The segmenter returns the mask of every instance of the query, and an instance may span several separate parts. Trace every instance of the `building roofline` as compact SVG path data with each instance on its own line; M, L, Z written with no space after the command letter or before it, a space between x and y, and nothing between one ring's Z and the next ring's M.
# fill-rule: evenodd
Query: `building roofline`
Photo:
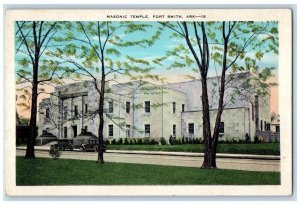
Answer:
M184 83L197 82L201 82L201 79L194 79L196 80L181 81L183 82L170 83L164 84L167 85L180 84ZM234 73L226 75L226 76L233 75L237 75L249 73L250 74L252 73L248 71L241 71L243 72ZM211 76L206 78L209 80L219 78L221 78L221 76Z
M240 107L225 108L224 109L224 110L237 109L250 109L247 107L242 107L238 106ZM201 112L204 110L193 110L191 111L185 111L181 113L197 112ZM210 111L214 111L219 109L210 109Z

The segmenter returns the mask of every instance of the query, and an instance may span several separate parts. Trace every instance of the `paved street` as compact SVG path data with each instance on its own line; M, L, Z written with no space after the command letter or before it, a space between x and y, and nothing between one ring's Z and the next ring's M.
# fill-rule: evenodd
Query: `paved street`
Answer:
M202 155L197 153L185 153L181 154L177 153L155 152L143 152L121 151L116 151L110 150L104 154L105 161L110 162L138 163L143 164L149 164L166 165L175 166L196 167L200 167L203 161ZM245 170L252 171L280 171L280 161L277 156L254 157L256 155L245 155L244 158L243 155L237 155L237 157L234 155L224 154L220 154L217 160L217 164L218 168L227 169ZM93 152L65 151L63 151L61 157L67 159L93 160L97 160L97 153ZM45 149L46 150L36 150L36 157L49 157L49 151ZM25 150L23 149L17 149L17 156L25 156Z

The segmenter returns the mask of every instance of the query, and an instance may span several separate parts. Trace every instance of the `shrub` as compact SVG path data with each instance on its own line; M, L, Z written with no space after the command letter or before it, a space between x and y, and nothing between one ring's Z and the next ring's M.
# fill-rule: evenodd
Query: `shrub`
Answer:
M140 137L137 142L137 144L142 145L143 143L143 141Z
M160 140L161 145L166 145L167 143L164 137L161 137Z
M160 143L156 140L154 139L151 139L150 142L151 145L156 145Z
M52 144L50 148L49 155L54 159L58 159L61 155L61 151L60 151L58 146L53 145Z
M182 144L181 138L175 138L174 136L175 142L175 144L178 145Z
M150 139L148 138L144 138L144 140L142 144L146 144L144 145L150 144Z
M254 139L254 143L259 143L263 142L263 137L261 136L255 136Z
M114 138L111 142L112 146L113 145L117 144L115 139Z
M105 139L104 142L106 145L110 144L110 143L109 139Z
M193 138L192 141L193 144L200 144L200 139L198 138Z
M122 145L123 143L123 139L121 138L120 137L117 143L117 144Z
M176 142L175 136L174 138L171 134L169 138L169 143L170 145L174 145Z
M126 137L124 140L124 144L126 145L130 144L128 142L128 139Z

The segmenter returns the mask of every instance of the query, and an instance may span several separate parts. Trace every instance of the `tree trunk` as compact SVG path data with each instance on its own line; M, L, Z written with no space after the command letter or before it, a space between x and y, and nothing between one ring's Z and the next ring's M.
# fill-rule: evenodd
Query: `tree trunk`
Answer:
M25 158L35 158L34 148L35 142L35 140L37 136L37 128L36 124L37 108L38 87L38 61L36 60L34 65L33 66L33 73L32 90L31 109L31 113L30 122L29 127L30 125L30 134L27 139L27 146Z
M210 150L209 154L211 165L210 169L211 168L216 168L216 155L218 142L219 132L219 128L221 120L222 113L224 108L224 98L225 86L226 78L225 80L226 75L227 65L226 66L227 58L228 42L227 38L224 38L224 44L223 59L222 72L220 81L221 83L219 92L219 96L218 109L214 127L214 131L213 133L211 147L210 146L211 152Z
M101 80L100 97L99 106L98 110L99 116L99 126L98 131L99 145L98 154L98 158L97 162L103 164L104 162L104 147L105 149L104 142L103 130L104 126L104 106L105 88L105 78L104 67L104 63L102 60L102 76ZM102 58L103 60L103 55ZM97 86L96 84L95 86Z
M104 106L104 88L102 93L102 87L104 86L102 82L101 83L101 91L100 95L99 110L99 126L98 131L99 145L98 154L98 158L97 162L100 163L104 163L104 149L103 151L104 145L103 134L104 122L104 118L103 114L104 114L103 110Z
M201 83L202 85L202 104L203 122L203 126L204 146L205 146L204 153L204 160L202 165L201 168L215 168L216 166L215 159L213 159L213 150L211 149L212 145L211 131L210 122L210 116L209 105L207 89L207 79L206 77L202 77Z

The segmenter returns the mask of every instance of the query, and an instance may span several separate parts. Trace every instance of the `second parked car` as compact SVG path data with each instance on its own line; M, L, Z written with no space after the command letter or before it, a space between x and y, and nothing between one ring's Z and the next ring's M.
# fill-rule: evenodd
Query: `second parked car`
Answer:
M99 140L97 139L91 139L87 142L89 143L83 144L81 146L81 150L84 151L91 151L98 152L100 147ZM106 146L105 143L103 147L104 151L106 150Z

